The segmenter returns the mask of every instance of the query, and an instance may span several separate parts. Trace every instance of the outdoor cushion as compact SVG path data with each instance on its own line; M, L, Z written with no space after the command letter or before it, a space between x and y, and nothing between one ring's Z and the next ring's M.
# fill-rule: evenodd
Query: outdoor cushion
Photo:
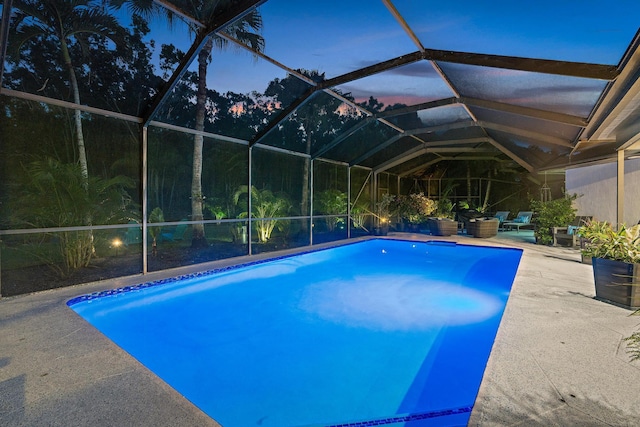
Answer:
M529 221L529 216L523 215L525 216L520 216L513 220L513 222L520 223L528 223Z

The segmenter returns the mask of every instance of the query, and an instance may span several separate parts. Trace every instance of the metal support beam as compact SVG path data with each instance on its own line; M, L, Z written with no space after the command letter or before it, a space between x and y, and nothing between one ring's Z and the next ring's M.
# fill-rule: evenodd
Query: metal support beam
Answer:
M461 52L430 49L425 49L424 58L428 60L448 62L460 64L516 70L539 73L605 80L609 81L616 79L619 74L618 67L611 65L603 65L599 64L575 62L539 59L519 57Z
M624 193L625 195L624 186L624 172L625 174L624 160L625 150L618 150L617 153L617 215L616 217L618 226L624 223Z
M406 107L389 110L375 114L375 118L382 118L393 117L406 114L429 109L443 107L448 107L456 105L460 103L458 98L453 97L449 97L434 101L427 102Z
M347 238L351 238L351 211L352 213L351 204L351 167L347 167L347 223Z
M57 106L65 108L77 110L106 117L119 119L125 121L137 123L142 123L142 119L138 117L124 114L108 110L78 104L71 102L42 96L25 92L17 91L5 88L0 88L0 94L21 99L43 103L49 105Z
M247 209L248 215L247 231L248 241L248 255L252 255L252 190L252 167L253 149L250 145L247 150L248 160L248 174L247 178L248 182L248 205Z
M428 162L417 167L415 167L398 175L399 178L403 178L416 172L427 168L430 166L439 162L447 159L440 157L442 158L437 158Z
M4 67L6 56L6 51L8 43L8 36L10 25L10 19L12 8L12 4L13 0L4 0L3 4L2 13L2 17L0 23L0 87L2 87L3 75Z
M543 134L514 127L483 121L478 121L478 125L485 128L521 136L542 142L545 142L550 144L573 148L573 144L568 140L562 138L554 137Z
M394 143L407 135L401 133L396 135L377 145L373 148L367 152L355 159L350 162L350 165L358 164L372 155L385 148L386 148Z
M466 105L473 106L509 113L545 120L579 127L585 127L588 123L586 119L581 117L571 115L515 105L511 104L468 97L462 97L458 100Z
M435 141L431 142L427 141L420 146L412 148L397 156L381 164L373 170L379 173L401 164L425 153L428 147L436 148L440 145L444 145L448 146L453 145L461 145L482 143L490 141L488 137L481 138L474 138L450 141Z
M382 0L385 5L390 12L402 27L403 29L412 40L415 45L421 52L424 51L424 47L419 39L407 23L399 12L392 3L391 0Z
M317 158L321 156L335 147L369 123L373 121L373 117L367 117L367 118L357 123L353 126L344 132L330 143L315 153L311 158Z
M148 257L148 242L147 235L148 229L147 225L148 219L148 130L147 126L141 126L140 132L141 146L141 168L140 175L142 190L142 233L142 273L145 274L148 272L148 265L147 261Z
M401 66L422 60L423 56L422 52L419 51L412 53L381 62L349 73L326 80L322 84L322 88L329 88L353 81L375 74Z
M532 174L534 171L534 167L527 162L505 147L501 144L496 141L492 138L488 138L488 142L510 158L518 164Z
M467 120L463 121L455 122L442 125L435 126L423 128L413 129L405 131L405 135L417 135L431 133L443 133L447 131L452 130L471 127L475 127L479 126L475 121L471 120Z
M383 172L389 169L421 155L424 148L423 146L419 146L409 150L383 163L373 170L377 173Z
M302 185L308 185L309 199L309 237L310 245L313 245L313 230L314 226L313 222L314 214L314 162L313 158L308 162L310 163L309 168L310 172L308 181Z
M250 147L257 143L261 141L271 130L278 126L281 122L285 120L298 108L305 104L316 91L316 88L310 88L297 99L290 105L279 113L277 117L270 121L268 125L259 131L249 143Z
M640 64L640 32L637 32L620 62L620 75L616 80L608 84L597 103L589 120L589 124L580 137L584 140L595 140L615 138L614 132L620 120L625 120L633 110L629 105L640 90L637 74Z
M304 74L286 66L274 59L255 49L253 49L230 35L224 32L219 32L218 36L229 41L237 46L250 51L254 55L263 59L280 68L284 70L288 73L296 77L314 87L318 85L318 83Z

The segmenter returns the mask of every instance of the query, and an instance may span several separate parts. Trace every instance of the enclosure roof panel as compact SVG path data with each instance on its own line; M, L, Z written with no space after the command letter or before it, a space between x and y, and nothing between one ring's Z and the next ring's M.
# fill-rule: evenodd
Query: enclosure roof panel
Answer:
M505 1L418 2L409 0L345 0L338 3L283 0L242 0L231 2L194 2L183 0L154 0L155 13L134 17L132 2L113 2L112 7L90 2L88 7L109 15L111 27L88 39L71 32L63 36L25 4L41 5L47 3L14 1L12 9L0 5L7 30L2 36L0 90L3 95L89 112L104 111L104 115L122 114L146 127L153 122L240 143L286 150L314 159L321 158L419 177L434 163L476 159L509 159L530 172L565 165L615 158L617 149L631 149L640 141L640 61L638 29L639 1L623 0L606 4L589 1L538 2L527 5ZM206 96L204 125L200 125L195 115L198 98ZM67 48L75 77L63 60ZM433 147L447 148L446 153L433 153Z

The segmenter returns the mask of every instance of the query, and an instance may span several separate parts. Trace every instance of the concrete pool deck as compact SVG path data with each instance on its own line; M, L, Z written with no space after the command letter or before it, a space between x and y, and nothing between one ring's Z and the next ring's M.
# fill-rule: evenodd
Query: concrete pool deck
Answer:
M492 239L474 239L463 235L446 238L400 233L392 237L447 240L473 244L520 247L524 252L470 421L470 426L640 426L640 362L629 362L622 339L640 328L640 316L630 316L630 311L594 299L592 267L580 263L580 253L574 249L542 247L532 244L526 232L504 232ZM218 426L215 422L68 308L65 301L79 295L159 279L168 272L107 281L8 298L0 299L0 426ZM228 261L173 270L170 276L237 262Z

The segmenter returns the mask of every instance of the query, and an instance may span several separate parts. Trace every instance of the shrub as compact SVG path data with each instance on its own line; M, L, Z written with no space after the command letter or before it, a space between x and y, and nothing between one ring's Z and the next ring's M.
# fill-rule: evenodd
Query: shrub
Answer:
M578 197L575 195L544 202L535 200L531 201L531 210L536 213L535 225L536 225L534 233L538 244L549 245L553 242L552 227L564 227L569 225L575 218L576 209L572 207L573 201Z

